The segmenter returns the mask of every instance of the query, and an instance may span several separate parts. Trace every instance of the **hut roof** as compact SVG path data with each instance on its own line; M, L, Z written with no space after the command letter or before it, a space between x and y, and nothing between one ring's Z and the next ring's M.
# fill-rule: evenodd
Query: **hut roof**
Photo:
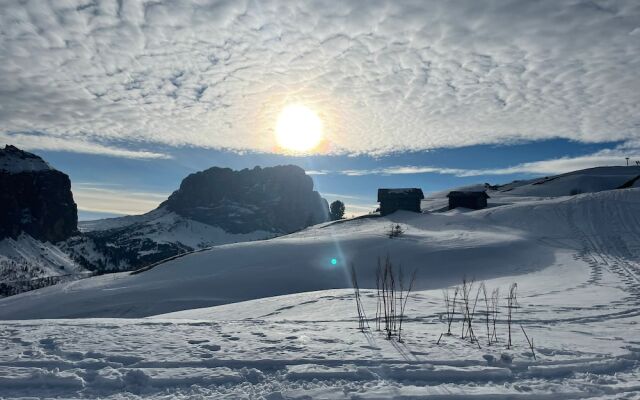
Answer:
M384 199L407 198L405 197L420 199L424 199L424 194L420 188L382 188L378 190L378 197L377 201L380 202Z
M452 191L446 196L449 198L461 198L465 197L478 198L484 198L486 199L491 198L487 195L486 191Z

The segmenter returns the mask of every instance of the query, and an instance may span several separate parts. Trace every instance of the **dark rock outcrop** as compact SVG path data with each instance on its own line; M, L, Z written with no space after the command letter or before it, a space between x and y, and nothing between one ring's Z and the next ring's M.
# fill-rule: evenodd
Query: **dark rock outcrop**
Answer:
M258 167L236 171L226 168L215 167L190 175L183 180L179 190L175 191L162 205L182 216L211 225L218 226L230 233L245 233L261 230L282 233L289 233L328 220L328 203L313 188L313 181L302 168L291 165L262 168Z
M38 156L18 149L13 146L7 145L0 153L0 239L8 237L16 238L22 231L41 241L57 242L66 239L77 232L77 207L73 199L69 177L65 174L52 168Z

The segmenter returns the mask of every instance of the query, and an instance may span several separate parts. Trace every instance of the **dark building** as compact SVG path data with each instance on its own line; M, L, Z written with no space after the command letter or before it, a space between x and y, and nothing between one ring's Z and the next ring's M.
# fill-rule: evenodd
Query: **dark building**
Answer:
M487 207L487 200L489 197L485 191L451 191L447 196L449 200L449 210L460 207L477 210L482 209Z
M418 188L394 188L392 189L378 189L378 196L377 200L380 204L380 212L382 216L387 215L399 210L403 210L421 213L421 201L424 197L422 190Z

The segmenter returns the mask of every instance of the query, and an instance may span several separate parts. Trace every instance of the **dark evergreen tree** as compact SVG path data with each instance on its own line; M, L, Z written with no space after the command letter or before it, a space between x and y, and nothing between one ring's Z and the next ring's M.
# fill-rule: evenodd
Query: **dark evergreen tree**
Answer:
M336 221L334 220L338 220L343 219L345 211L345 206L343 202L339 200L335 200L337 201L332 202L330 206L330 219Z

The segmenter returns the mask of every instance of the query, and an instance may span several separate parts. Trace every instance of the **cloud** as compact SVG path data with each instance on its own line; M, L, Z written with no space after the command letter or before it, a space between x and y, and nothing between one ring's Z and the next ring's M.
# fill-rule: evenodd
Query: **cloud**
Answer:
M526 0L442 1L323 1L297 2L232 0L187 2L167 1L90 2L69 0L62 2L2 2L0 18L0 133L40 131L76 151L105 150L100 144L125 142L271 152L276 148L272 132L278 112L287 103L302 102L317 110L325 124L327 153L371 154L561 137L584 142L638 139L640 124L640 40L640 3L633 0L610 2L565 0L540 2Z
M72 183L72 190L74 199L77 204L80 211L106 213L122 215L133 215L142 214L154 209L163 201L167 199L169 193L141 192L137 192L123 187L119 189L118 185L110 185L90 183Z
M592 154L576 157L567 157L523 163L503 168L487 169L477 169L445 168L433 166L395 166L372 169L353 169L334 171L324 170L322 174L338 174L350 176L381 175L398 175L431 173L453 175L459 177L466 177L496 175L527 174L547 175L552 174L559 174L577 170L602 166L626 166L626 157L630 157L630 165L634 165L636 161L640 161L640 146L626 143L614 149L606 149Z
M367 204L363 205L346 202L345 205L345 217L365 215L375 211L379 206L378 204Z
M83 138L50 136L41 134L5 133L0 133L0 143L11 144L25 150L69 151L70 152L92 154L98 154L117 157L141 159L149 159L172 158L168 155L155 152L130 150L88 141Z
M353 200L367 200L367 199L360 196L351 195L339 193L331 193L322 191L321 194L323 197L331 199L337 199L342 200L346 199Z
M569 172L577 170L602 166L621 166L626 165L625 157L629 156L632 159L631 164L635 160L640 160L640 151L629 152L625 152L614 150L604 150L594 154L577 157L568 157L518 164L518 165L506 168L492 169L468 170L456 175L461 176L500 175L505 175L522 173L546 175L547 174L557 174Z
M330 171L326 170L305 170L305 173L308 175L326 175L330 173Z

